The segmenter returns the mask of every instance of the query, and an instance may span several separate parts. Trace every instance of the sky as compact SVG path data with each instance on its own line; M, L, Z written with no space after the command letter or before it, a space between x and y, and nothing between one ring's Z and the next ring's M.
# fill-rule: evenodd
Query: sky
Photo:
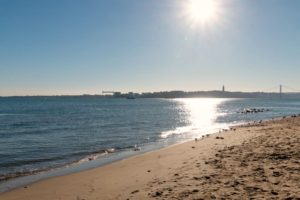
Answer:
M100 94L104 90L127 92L145 92L179 90L193 91L204 90L220 90L223 84L230 91L266 91L282 84L295 88L300 88L300 11L300 0L214 0L219 10L204 23L195 23L187 16L186 9L189 0L25 0L0 0L0 96L25 95Z

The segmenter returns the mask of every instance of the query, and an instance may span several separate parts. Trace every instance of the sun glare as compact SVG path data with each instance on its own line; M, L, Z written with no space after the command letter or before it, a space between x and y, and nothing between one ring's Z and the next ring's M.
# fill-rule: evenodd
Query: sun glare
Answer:
M217 0L186 0L185 3L185 15L188 19L190 22L192 26L205 25L207 25L213 23L218 18L218 14L219 6L216 1Z

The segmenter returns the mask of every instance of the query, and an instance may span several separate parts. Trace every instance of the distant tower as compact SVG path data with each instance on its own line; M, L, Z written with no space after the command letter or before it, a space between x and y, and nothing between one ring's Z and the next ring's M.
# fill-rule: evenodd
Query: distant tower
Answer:
M279 88L279 93L281 99L282 97L282 85L280 85Z
M225 86L223 84L222 88L222 92L225 92Z

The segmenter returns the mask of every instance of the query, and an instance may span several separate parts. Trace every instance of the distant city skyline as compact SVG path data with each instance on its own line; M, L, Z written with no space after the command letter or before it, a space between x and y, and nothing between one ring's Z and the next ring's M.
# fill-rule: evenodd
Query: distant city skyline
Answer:
M300 89L300 25L300 1L264 0L207 0L199 5L197 0L130 0L126 1L118 0L101 1L57 0L48 1L30 0L0 0L0 96L29 95L65 95L100 94L104 89L123 92L150 92L180 90L189 91L198 91L221 90L224 84L226 91L258 92L266 90L277 86L281 84Z

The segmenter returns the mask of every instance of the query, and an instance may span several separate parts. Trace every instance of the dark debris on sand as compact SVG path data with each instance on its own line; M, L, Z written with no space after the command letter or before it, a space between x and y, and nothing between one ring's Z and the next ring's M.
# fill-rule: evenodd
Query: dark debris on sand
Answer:
M300 125L298 121L298 124L287 125L283 129L271 128L266 128L261 130L264 134L245 142L239 146L235 146L227 147L221 150L212 158L205 161L205 165L211 169L206 172L200 172L199 175L191 175L177 174L174 176L173 185L169 185L169 190L158 190L148 194L155 199L253 199L300 199ZM292 128L293 126L293 131L285 131Z

